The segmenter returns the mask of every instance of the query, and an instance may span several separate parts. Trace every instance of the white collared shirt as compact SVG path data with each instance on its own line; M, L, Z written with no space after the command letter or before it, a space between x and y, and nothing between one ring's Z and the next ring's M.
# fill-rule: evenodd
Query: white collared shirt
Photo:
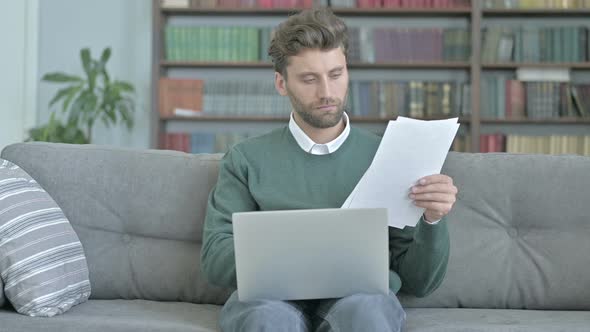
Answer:
M345 129L343 131L337 138L325 144L316 144L298 125L294 119L293 113L291 113L289 124L289 129L299 146L306 152L315 155L326 155L335 152L345 141L348 137L350 132L350 125L348 115L344 112ZM440 219L429 223L424 217L424 221L428 224L435 225L439 223Z
M306 152L315 155L326 155L335 152L345 142L349 135L350 131L349 120L348 115L344 112L344 116L345 128L341 134L333 140L325 144L317 144L301 129L294 119L293 113L291 113L289 124L289 129L299 146Z

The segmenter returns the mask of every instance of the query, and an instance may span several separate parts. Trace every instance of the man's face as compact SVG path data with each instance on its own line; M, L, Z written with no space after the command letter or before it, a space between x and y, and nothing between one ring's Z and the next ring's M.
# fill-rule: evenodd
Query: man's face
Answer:
M337 48L332 50L324 51L317 49L306 49L295 56L291 56L286 69L288 81L280 73L275 73L275 85L280 94L288 96L297 115L309 125L315 128L329 128L338 125L342 120L345 107L348 85L348 75L345 56L341 48Z

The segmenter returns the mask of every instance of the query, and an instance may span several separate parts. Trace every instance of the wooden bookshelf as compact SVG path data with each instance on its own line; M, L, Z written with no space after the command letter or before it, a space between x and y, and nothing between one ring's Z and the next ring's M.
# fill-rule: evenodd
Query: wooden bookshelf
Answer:
M467 128L465 133L470 136L472 152L478 152L480 134L487 131L482 130L482 126L544 126L566 126L571 125L584 126L588 125L590 131L590 118L524 119L491 119L481 118L480 112L482 71L497 71L514 70L525 67L546 68L566 68L583 71L590 70L590 61L574 63L569 62L559 63L481 63L482 43L482 23L489 18L523 19L548 17L553 18L590 18L590 8L586 9L492 9L482 8L483 1L473 0L470 8L421 9L417 8L386 9L331 8L336 15L344 17L354 17L397 18L414 17L423 20L446 18L467 19L471 38L471 56L469 61L455 62L440 61L436 62L425 62L349 63L349 68L357 70L382 70L467 71L471 87L471 98L472 112L468 117L459 119ZM228 68L233 70L248 69L272 69L272 64L265 62L225 62L203 61L172 61L164 60L163 33L164 26L169 19L176 16L184 17L217 16L222 20L226 17L240 17L254 20L258 17L277 17L284 18L300 9L270 9L248 8L227 9L223 8L208 9L189 8L185 9L159 8L159 0L152 0L154 8L153 13L153 94L154 133L152 142L154 147L161 128L166 128L166 121L195 122L226 122L235 127L241 122L257 122L264 123L287 122L288 116L213 116L205 115L193 118L181 117L160 117L157 108L157 83L159 78L167 75L168 70L174 69L175 71L208 69L221 70ZM385 123L391 119L351 116L352 122L365 123Z

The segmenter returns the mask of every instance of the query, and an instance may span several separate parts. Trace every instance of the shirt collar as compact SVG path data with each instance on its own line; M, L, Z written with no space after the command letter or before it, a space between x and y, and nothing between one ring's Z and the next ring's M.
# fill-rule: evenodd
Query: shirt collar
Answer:
M341 134L333 140L325 144L317 144L310 138L305 133L294 120L293 112L291 114L289 124L289 129L298 144L305 152L317 155L329 154L334 152L340 148L340 147L345 141L349 135L350 131L350 125L348 115L344 111L343 118L344 116L345 128Z

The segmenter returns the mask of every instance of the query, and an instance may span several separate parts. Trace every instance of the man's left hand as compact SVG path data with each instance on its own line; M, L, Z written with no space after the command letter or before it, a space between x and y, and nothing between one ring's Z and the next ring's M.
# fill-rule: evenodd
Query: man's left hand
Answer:
M409 197L413 200L415 205L426 209L424 213L424 217L427 222L433 222L440 219L449 213L455 202L458 189L453 184L452 178L446 175L440 174L427 176L419 180L417 184L410 189Z

